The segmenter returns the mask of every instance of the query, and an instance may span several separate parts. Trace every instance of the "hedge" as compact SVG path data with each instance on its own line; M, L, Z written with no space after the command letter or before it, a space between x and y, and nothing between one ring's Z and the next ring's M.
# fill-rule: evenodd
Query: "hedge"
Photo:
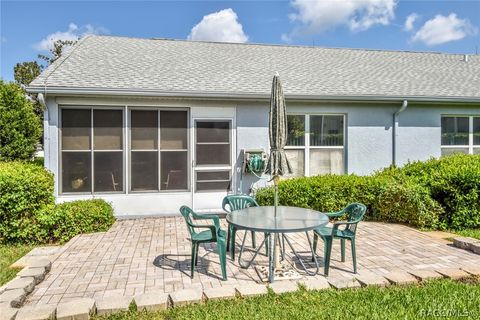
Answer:
M343 175L328 175L305 178L299 178L281 181L279 185L279 202L283 205L297 206L310 208L320 211L337 211L352 202L361 202L368 206L366 218L372 220L405 223L418 227L445 229L453 229L476 228L480 227L480 155L463 155L457 154L439 159L433 159L423 162L418 161L410 163L401 168L388 168L369 176ZM257 191L256 198L260 205L268 205L273 203L273 188L264 188Z
M37 217L40 212L45 209L54 205L53 186L53 175L48 172L43 168L33 163L15 162L0 162L0 241L5 242L31 242L36 236L38 226Z
M433 159L423 162L416 162L410 163L402 168L395 174L397 178L404 179L406 178L428 189L432 198L440 204L444 210L439 218L442 228L460 229L469 228L480 228L480 155L472 155L456 154L439 159Z
M92 200L80 200L58 204L53 211L47 211L40 215L39 222L42 227L42 231L47 233L43 239L53 242L58 242L62 243L68 241L77 234L107 231L114 221L113 209L110 204L101 199L94 199Z
M428 190L418 185L407 182L398 184L394 178L386 176L325 175L306 178L299 178L281 181L279 185L279 203L283 205L309 208L324 212L338 211L353 202L361 202L367 206L366 219L393 222L408 223L418 227L436 227L438 223L438 217L442 210L440 206L430 198ZM256 200L261 205L273 205L273 188L262 188L256 192Z
M0 162L0 243L40 243L63 242L67 241L74 236L80 233L98 232L107 230L114 221L113 210L110 204L99 199L68 202L56 205L53 193L54 187L52 174L34 162L16 162Z

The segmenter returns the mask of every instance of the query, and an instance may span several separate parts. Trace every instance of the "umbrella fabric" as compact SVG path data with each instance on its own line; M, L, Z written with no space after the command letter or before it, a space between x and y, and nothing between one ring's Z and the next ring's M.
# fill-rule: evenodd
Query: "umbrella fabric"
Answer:
M266 170L265 172L273 177L277 177L288 173L292 173L291 167L284 150L287 139L287 129L286 106L281 82L278 73L273 77L270 103L269 124L270 155L267 164Z

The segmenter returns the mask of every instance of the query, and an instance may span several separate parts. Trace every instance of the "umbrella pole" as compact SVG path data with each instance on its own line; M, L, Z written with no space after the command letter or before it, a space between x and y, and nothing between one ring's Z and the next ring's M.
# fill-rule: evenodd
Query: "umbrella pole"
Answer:
M279 241L280 241L278 233L274 233L274 260L275 270L281 270L282 267L280 261L280 254ZM274 204L275 208L274 210L275 218L277 217L278 197L278 189L279 177L280 176L276 175L273 180L274 180Z

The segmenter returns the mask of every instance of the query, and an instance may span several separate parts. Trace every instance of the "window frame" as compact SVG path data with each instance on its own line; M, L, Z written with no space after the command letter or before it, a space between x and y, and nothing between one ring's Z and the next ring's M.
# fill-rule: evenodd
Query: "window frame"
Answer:
M127 171L128 177L128 194L135 194L180 193L191 192L192 187L191 184L191 174L192 176L191 163L190 133L190 108L160 106L162 107L148 106L127 106L128 118L127 124L128 154L126 155L128 163ZM132 166L131 157L132 151L140 152L144 151L151 152L155 151L157 154L158 177L157 190L150 190L136 191L131 189L132 178L131 173ZM149 150L140 149L132 150L131 145L131 118L131 111L157 111L157 145L155 149ZM186 112L187 136L186 144L187 148L185 149L162 149L160 143L161 145L161 111L182 111ZM187 152L187 162L186 166L187 174L187 189L163 190L161 188L162 183L161 160L162 162L161 152L173 152L171 151L183 152Z
M125 118L126 116L124 106L118 105L107 106L81 105L59 105L58 122L58 190L60 195L84 195L107 194L126 194L126 163L125 159L126 153L125 128ZM118 111L122 111L122 132L121 136L122 142L122 150L107 150L101 149L95 150L94 143L94 110ZM63 152L90 152L90 170L91 190L88 192L63 192ZM62 142L63 138L63 110L90 110L90 149L68 150L63 150L63 146ZM95 192L95 165L94 160L95 152L119 152L122 151L122 173L123 177L122 182L122 191L105 191Z
M202 117L193 119L193 144L194 160L192 173L194 178L193 185L193 189L195 193L203 193L220 192L227 191L223 189L198 190L197 185L197 172L229 172L229 180L230 186L228 191L231 191L234 187L232 182L233 178L233 171L234 163L233 165L234 158L232 154L233 148L233 133L234 123L232 118L207 118ZM229 165L219 165L197 164L197 159L196 155L197 149L197 122L228 122L229 126L228 133L229 139L228 143L229 147ZM216 142L211 144L217 144ZM217 181L223 181L222 179ZM223 144L228 144L226 143L220 143Z
M480 119L480 115L476 115L454 114L442 114L440 120L440 155L443 156L443 149L468 149L468 154L470 155L474 154L474 149L480 149L480 145L474 145L474 131L473 133L474 125L474 121L475 117ZM445 118L460 118L458 117L468 118L469 127L468 134L468 145L442 145L442 119Z
M346 162L347 164L346 158L347 130L347 119L346 114L338 113L311 113L294 112L290 113L287 113L287 117L291 115L296 116L300 115L305 117L304 120L305 125L304 132L305 130L304 146L285 146L285 150L303 150L304 154L304 171L303 176L308 177L310 176L310 150L315 149L342 150L343 162L343 174L347 173ZM312 146L310 143L310 116L343 116L343 146Z

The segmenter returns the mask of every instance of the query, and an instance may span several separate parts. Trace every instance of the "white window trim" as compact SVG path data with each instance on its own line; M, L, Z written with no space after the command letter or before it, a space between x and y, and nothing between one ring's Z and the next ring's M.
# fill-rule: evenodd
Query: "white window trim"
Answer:
M346 137L346 114L336 113L288 113L287 116L292 115L292 116L296 115L305 116L305 129L304 146L285 146L285 150L304 150L304 176L309 177L310 175L310 149L326 149L330 150L334 149L339 150L343 150L343 162L344 174L346 171L346 155L345 151ZM310 116L343 116L343 146L310 146Z
M480 118L480 115L449 115L445 114L447 115L441 115L441 118L455 118L459 117L468 118L469 120L469 137L468 141L469 141L468 145L445 145L441 144L441 150L446 149L468 149L468 154L474 154L474 149L479 148L480 148L480 145L473 145L474 137L473 127L474 123L474 118Z

